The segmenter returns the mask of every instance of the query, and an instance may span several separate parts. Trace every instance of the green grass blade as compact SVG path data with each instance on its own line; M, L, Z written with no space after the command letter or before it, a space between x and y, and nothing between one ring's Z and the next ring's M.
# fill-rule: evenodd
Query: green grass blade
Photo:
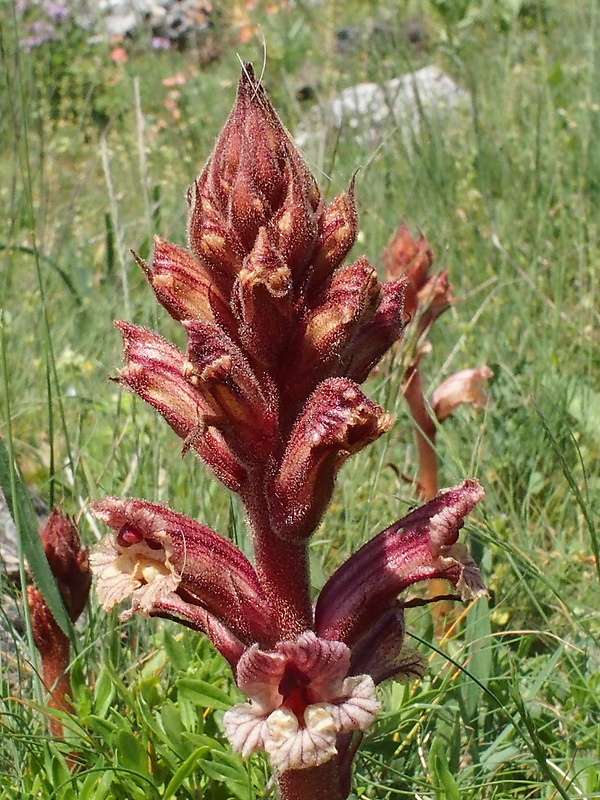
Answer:
M0 486L5 496L9 510L16 526L21 552L26 557L36 584L48 605L57 623L74 644L76 640L73 626L65 608L55 580L47 561L39 535L37 519L20 474L3 441L0 438Z

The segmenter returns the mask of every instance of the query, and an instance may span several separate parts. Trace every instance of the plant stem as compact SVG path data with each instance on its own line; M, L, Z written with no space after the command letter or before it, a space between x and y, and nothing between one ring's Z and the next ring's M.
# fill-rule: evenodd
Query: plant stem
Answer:
M421 499L427 501L432 499L438 492L438 472L437 457L435 449L436 425L426 406L419 370L418 366L412 366L407 370L403 384L403 393L412 417L416 424L415 435L418 453L419 470L418 475L418 493Z
M279 639L294 638L313 627L313 613L310 595L310 579L307 541L282 538L273 531L268 516L266 501L262 501L260 509L257 503L247 503L254 544L255 567L260 582L277 618Z
M278 782L280 793L280 800L343 800L340 784L338 764L335 758L320 766L307 769L287 771L278 776Z

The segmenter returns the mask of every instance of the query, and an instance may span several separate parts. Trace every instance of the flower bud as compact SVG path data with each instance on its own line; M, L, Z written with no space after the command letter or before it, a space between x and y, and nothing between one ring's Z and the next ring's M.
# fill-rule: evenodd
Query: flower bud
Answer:
M427 331L439 316L451 307L455 300L453 293L453 288L448 278L448 271L446 270L429 279L419 291L417 296L418 306L420 313L417 324L419 334Z
M381 297L380 287L377 280L377 274L366 258L361 258L356 263L344 266L337 270L320 291L312 307L306 311L304 323L299 329L298 339L289 356L290 367L283 397L304 399L320 381L332 375L343 374L344 350L354 351L353 336L361 326L371 321Z
M262 386L239 347L217 327L199 322L188 321L184 324L188 332L188 356L183 368L184 375L203 398L214 414L215 424L221 431L233 452L244 461L253 464L258 456L263 461L273 448L276 419L273 403L263 394L264 382Z
M352 661L351 674L370 674L376 685L392 677L396 682L405 683L420 678L425 674L426 662L419 652L404 644L405 632L404 609L395 601L359 639L352 647Z
M390 239L383 252L383 261L387 280L392 281L402 276L406 276L414 287L417 292L423 287L429 278L429 271L432 265L434 256L430 245L422 235L416 241L411 235L407 224L403 221L397 231Z
M239 336L244 347L251 356L268 370L274 367L287 341L286 335L293 320L293 296L292 277L286 262L279 252L271 243L266 228L260 228L254 248L246 258L234 285L232 297L232 304L239 323Z
M159 411L177 435L184 439L184 452L191 446L225 485L233 491L238 491L246 478L245 470L235 458L224 441L220 433L211 426L214 421L214 410L183 374L185 359L181 352L160 337L143 328L125 322L115 323L123 335L125 366L120 372L117 380Z
M357 217L354 199L354 186L355 182L353 178L347 193L340 194L329 204L324 209L318 220L319 228L318 238L308 280L308 294L312 293L317 288L336 270L351 249L355 241L357 230Z
M354 383L342 378L333 378L321 383L309 400L293 428L270 493L272 522L277 533L282 537L304 538L312 533L331 497L337 471L348 458L391 428L393 419L377 405L368 399Z
M136 260L143 270L154 290L158 300L176 320L195 319L218 324L232 334L235 329L230 307L227 301L200 260L183 249L156 236L154 240L154 253L151 267L134 254Z
M390 283L385 283L381 285L382 295L381 300L371 321L362 326L357 333L345 358L346 362L344 373L359 384L365 381L371 371L391 346L402 337L404 330L410 319L405 310L405 293L408 285L406 278L400 278Z
M315 200L303 170L288 169L289 179L286 197L282 205L270 223L269 230L277 249L291 270L295 285L299 284L312 257L317 240L319 213L319 207L314 207Z

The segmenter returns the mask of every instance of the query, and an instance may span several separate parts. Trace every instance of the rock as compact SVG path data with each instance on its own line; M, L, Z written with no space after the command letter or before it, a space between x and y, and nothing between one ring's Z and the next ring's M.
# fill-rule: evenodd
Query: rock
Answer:
M174 43L180 48L190 44L198 44L212 27L211 4L205 0L95 0L71 0L76 19L80 25L88 30L106 33L110 37L119 38L132 37L145 33L160 41Z
M304 123L296 131L295 137L299 146L305 148L330 128L341 133L351 130L359 142L374 144L379 140L384 129L389 130L391 126L396 126L407 144L419 132L422 118L443 120L458 112L466 113L469 107L469 94L455 83L451 77L434 64L412 73L408 73L383 83L362 83L345 89L326 103L311 108Z

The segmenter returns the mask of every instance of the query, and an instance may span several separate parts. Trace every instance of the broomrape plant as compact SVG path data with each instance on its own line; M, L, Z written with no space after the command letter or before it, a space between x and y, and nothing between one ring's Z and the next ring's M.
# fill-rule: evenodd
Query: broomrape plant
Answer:
M112 531L91 556L101 603L106 610L129 599L124 618L135 612L177 621L208 636L230 664L241 692L249 699L225 712L223 726L234 750L245 756L265 750L274 768L282 800L342 800L349 794L351 762L361 739L380 708L375 686L390 677L405 680L424 674L422 656L404 644L404 591L419 580L446 579L466 601L485 593L476 565L457 537L465 517L485 494L475 479L446 490L366 543L328 579L313 607L310 594L308 544L331 498L337 473L345 460L391 429L392 419L359 388L392 344L400 339L417 301L406 290L406 276L381 284L366 257L342 266L357 234L354 187L325 205L315 181L280 122L249 65L243 68L234 108L207 163L189 191L189 251L157 238L151 265L138 259L159 301L188 333L185 354L152 332L129 323L117 323L124 340L125 365L116 380L158 410L183 441L183 452L193 449L245 508L254 550L254 564L219 533L164 506L138 500L109 497L91 509Z

